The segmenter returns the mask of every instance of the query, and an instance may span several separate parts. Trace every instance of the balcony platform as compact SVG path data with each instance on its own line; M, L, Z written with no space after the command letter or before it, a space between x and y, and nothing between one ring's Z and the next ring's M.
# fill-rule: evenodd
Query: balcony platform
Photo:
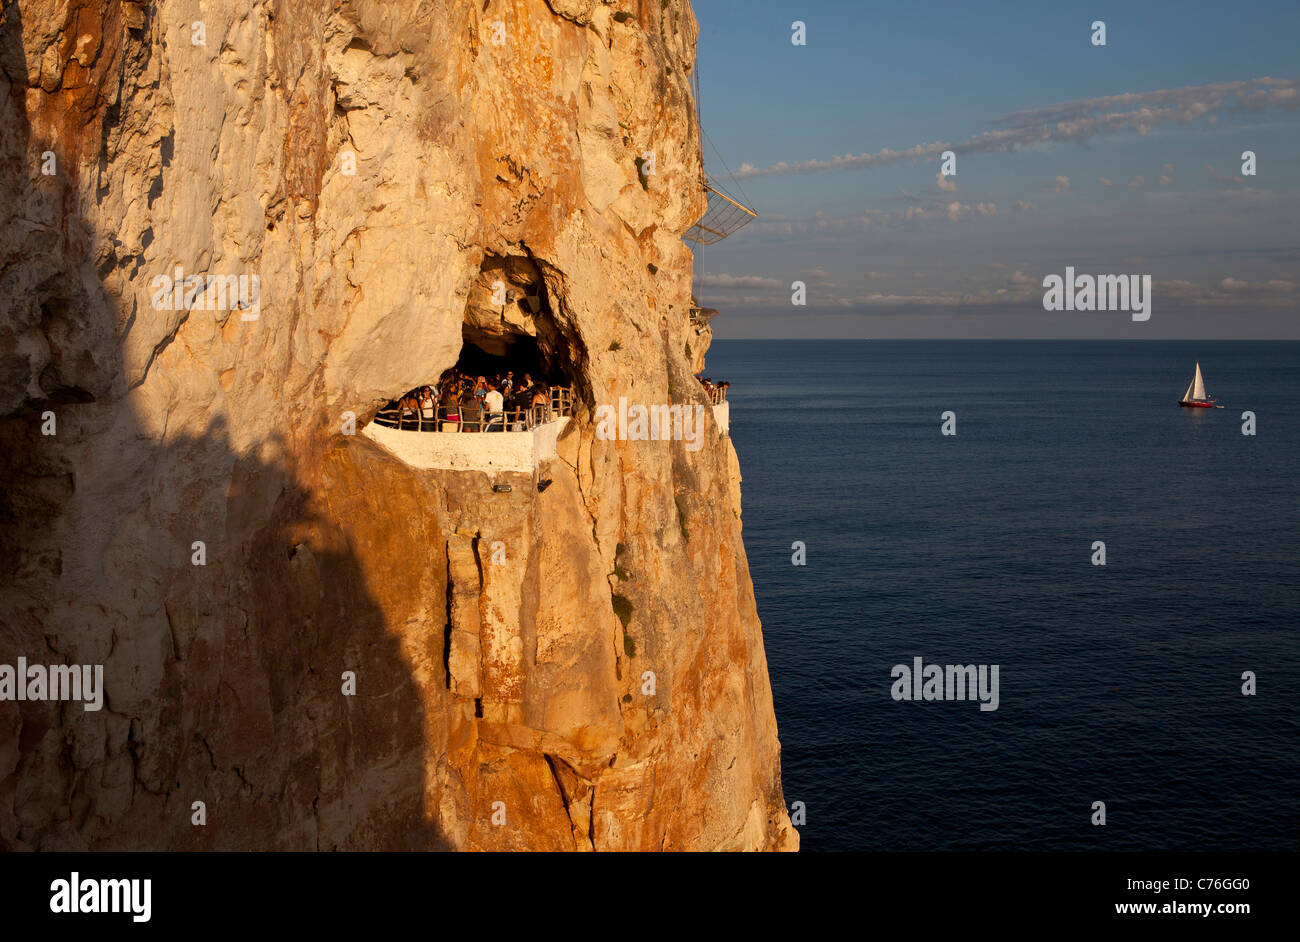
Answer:
M556 442L571 419L566 416L536 426L526 431L486 432L421 432L413 430L399 430L374 423L367 425L361 432L411 467L426 470L441 470L532 473L543 462L557 458Z

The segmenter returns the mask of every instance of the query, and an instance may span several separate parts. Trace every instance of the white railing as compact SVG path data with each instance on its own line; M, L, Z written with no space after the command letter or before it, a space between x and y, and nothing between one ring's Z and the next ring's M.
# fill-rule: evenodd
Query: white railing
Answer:
M494 413L489 412L477 401L472 408L464 405L450 409L437 404L426 407L395 407L383 409L376 413L374 421L378 425L404 431L437 432L524 432L560 418L572 415L573 399L571 386L551 386L549 403Z

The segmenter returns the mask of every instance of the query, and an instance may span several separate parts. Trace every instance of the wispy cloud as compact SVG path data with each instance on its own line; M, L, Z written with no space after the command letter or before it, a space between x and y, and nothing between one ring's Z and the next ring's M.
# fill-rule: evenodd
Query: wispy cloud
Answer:
M1273 279L1266 282L1249 282L1229 277L1222 280L1217 287L1220 291L1231 294L1251 294L1284 295L1294 293L1297 287L1294 282L1277 279Z
M724 273L706 273L702 277L702 284L707 287L740 289L745 288L783 288L783 283L777 279L758 276L736 276Z
M833 296L817 299L817 304L838 309L873 309L887 307L944 308L985 307L1032 301L1038 303L1042 290L1039 279L1017 270L999 287L973 290L937 290L912 293L866 291L849 296ZM990 267L1005 269L1005 266L995 265Z
M1101 134L1132 132L1143 135L1158 126L1217 120L1219 116L1236 111L1256 111L1268 108L1300 109L1300 80L1263 77L1249 80L1083 99L1011 113L989 122L996 128L957 144L923 143L901 150L885 148L874 153L838 156L793 163L781 162L762 169L745 162L735 175L739 180L764 176L814 173L839 170L864 169L897 162L938 156L949 148L959 154L988 153L1053 142L1082 142Z
M920 201L897 212L869 209L849 216L834 216L821 212L809 217L761 216L735 236L736 239L767 235L785 236L818 234L825 235L838 235L933 222L961 222L976 217L996 216L999 210L995 202L970 202L940 200L926 203ZM1014 205L1018 211L1033 208L1033 204L1021 201ZM731 278L727 276L705 275L705 277Z
M1185 280L1174 280L1158 282L1153 286L1153 293L1157 299L1164 297L1185 304L1199 306L1219 306L1230 305L1235 308L1245 305L1254 307L1282 309L1300 307L1300 299L1297 295L1297 283L1279 279L1257 282L1228 277L1209 287Z
M999 286L965 290L955 289L920 290L913 293L899 292L860 291L853 294L825 294L810 298L811 307L844 311L870 311L890 308L937 311L1027 309L1040 311L1043 292L1041 275L1016 270ZM1297 283L1278 279L1262 282L1252 282L1227 277L1212 285L1204 285L1184 280L1157 281L1152 287L1156 304L1175 303L1183 306L1288 309L1300 304ZM753 297L745 299L755 304L770 303L772 298Z
M1206 165L1206 170L1210 176L1210 179L1214 182L1230 184L1244 184L1245 180L1243 176L1239 175L1225 175L1219 173L1214 165Z

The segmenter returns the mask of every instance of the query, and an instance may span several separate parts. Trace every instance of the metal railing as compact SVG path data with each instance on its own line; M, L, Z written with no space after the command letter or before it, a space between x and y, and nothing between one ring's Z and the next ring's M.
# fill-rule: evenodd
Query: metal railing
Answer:
M715 309L694 306L690 308L688 321L691 327L698 328L702 328L708 326L710 322L719 312Z
M716 386L712 388L705 388L706 394L713 405L718 405L726 400L727 392L727 387Z
M476 403L473 408L464 406L448 409L439 404L415 408L399 406L380 410L373 420L376 424L397 430L431 432L523 432L572 414L573 400L571 387L552 386L550 390L550 403L493 413Z

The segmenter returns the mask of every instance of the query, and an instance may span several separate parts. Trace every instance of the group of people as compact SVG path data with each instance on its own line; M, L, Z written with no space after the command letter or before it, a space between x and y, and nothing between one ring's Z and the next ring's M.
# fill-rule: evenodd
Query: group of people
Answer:
M724 400L730 385L730 381L725 381L715 382L708 378L697 375L696 377L699 381L713 403L717 404Z
M454 368L445 371L435 386L424 385L407 393L397 400L397 428L413 425L420 429L475 432L500 432L516 427L521 431L530 425L526 417L531 411L536 421L547 421L551 418L552 400L550 387L544 382L535 382L527 372L517 380L513 371L491 376L468 374ZM725 399L730 383L696 375L697 379L712 402L716 405Z
M508 425L507 416L511 414L510 424L523 421L522 415L534 407L551 407L550 389L544 382L534 382L528 373L517 381L513 371L488 377L467 374L452 368L443 373L435 387L423 386L403 396L398 403L401 420L416 418L420 426L427 422L441 422L443 431L505 431Z

